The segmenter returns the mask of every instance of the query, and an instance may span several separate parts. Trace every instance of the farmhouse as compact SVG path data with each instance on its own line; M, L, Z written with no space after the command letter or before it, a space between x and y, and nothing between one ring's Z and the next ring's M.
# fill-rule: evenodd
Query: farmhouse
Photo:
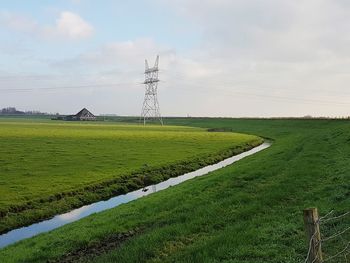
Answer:
M65 117L64 116L64 120L75 121L92 121L96 120L96 118L90 111L85 108L84 108L75 115L69 115Z

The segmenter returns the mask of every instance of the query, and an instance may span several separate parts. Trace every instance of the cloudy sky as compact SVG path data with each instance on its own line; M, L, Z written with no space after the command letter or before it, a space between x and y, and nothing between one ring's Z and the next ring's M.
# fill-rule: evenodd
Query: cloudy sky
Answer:
M145 57L152 63L158 53L160 56L160 68L159 99L162 114L168 116L230 116L234 117L251 116L350 116L350 0L174 0L100 0L43 0L39 1L1 0L0 11L0 107L13 106L23 110L38 110L50 112L73 113L85 106L95 114L111 113L122 115L140 115L144 93L143 76Z

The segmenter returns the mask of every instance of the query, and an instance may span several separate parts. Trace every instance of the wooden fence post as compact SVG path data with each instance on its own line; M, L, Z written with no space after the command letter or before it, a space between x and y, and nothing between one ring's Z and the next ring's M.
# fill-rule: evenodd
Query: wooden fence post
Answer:
M321 246L321 240L319 224L319 217L317 208L308 208L303 211L304 217L304 223L308 241L310 252L308 256L308 262L311 263L321 263L323 260Z

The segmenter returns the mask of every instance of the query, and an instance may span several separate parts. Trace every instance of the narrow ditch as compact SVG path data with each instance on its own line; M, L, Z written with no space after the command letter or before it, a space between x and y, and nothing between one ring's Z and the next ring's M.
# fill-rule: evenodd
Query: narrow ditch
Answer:
M101 201L86 205L63 214L57 215L50 219L24 227L12 230L7 233L0 235L0 248L7 246L21 240L35 236L41 233L47 232L95 213L103 211L140 198L165 189L172 186L179 184L190 179L208 174L208 173L222 168L263 150L271 146L271 142L265 142L249 150L225 159L215 164L206 166L197 170L175 177L169 179L160 183L148 186L144 188L121 195L113 197L105 201Z

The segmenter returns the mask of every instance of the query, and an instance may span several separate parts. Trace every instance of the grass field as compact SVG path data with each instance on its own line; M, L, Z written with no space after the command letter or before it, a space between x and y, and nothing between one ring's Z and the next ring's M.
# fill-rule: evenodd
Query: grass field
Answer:
M237 147L250 147L262 141L254 136L240 134L208 132L204 129L196 128L168 126L166 127L93 123L72 123L35 119L0 119L0 232L15 227L27 224L39 219L48 217L62 211L114 195L127 192L151 183L160 181L165 179L216 161L233 154Z
M307 251L307 246L303 228L302 209L311 206L317 206L323 215L333 209L338 213L350 210L350 122L333 120L246 120L224 119L169 119L166 123L211 128L227 128L239 132L253 134L274 139L274 143L270 148L208 175L191 180L163 191L104 212L96 214L48 233L18 243L0 251L2 262L88 262L229 262L233 263L288 262L292 263L303 262ZM342 248L345 243L337 242L323 248L326 256L334 254ZM350 222L345 220L338 224L345 227ZM344 258L336 258L333 262L346 262ZM349 234L343 238L349 240Z

